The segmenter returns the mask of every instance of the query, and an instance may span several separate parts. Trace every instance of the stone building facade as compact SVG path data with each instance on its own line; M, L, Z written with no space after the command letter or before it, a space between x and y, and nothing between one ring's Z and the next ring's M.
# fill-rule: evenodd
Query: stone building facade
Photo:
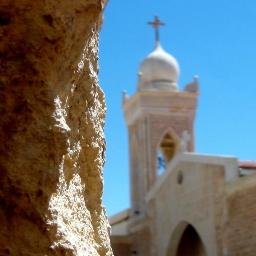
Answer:
M156 41L155 49L146 58L141 64L137 92L132 96L124 95L123 106L129 134L131 198L131 207L111 217L110 221L112 228L111 241L115 256L139 255L144 256L226 256L243 255L252 256L256 255L256 196L256 162L240 162L235 157L200 155L194 152L194 121L199 91L199 85L197 77L185 87L184 91L179 90L177 84L179 73L179 67L175 58L169 54L161 47L160 42Z

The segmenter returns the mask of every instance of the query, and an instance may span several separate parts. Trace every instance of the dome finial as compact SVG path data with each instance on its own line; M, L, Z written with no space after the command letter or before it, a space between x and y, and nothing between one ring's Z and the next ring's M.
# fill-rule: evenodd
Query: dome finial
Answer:
M147 23L152 26L155 31L155 42L157 46L160 42L159 29L160 26L164 26L166 24L162 22L158 17L159 16L155 16L154 20Z

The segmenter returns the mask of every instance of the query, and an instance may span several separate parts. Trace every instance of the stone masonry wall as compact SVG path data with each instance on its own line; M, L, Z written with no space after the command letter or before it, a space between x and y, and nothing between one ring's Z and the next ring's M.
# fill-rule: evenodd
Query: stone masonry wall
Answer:
M239 256L245 255L248 256L254 256L256 251L256 236L255 232L256 228L256 196L255 198L256 190L256 175L253 175L241 178L237 181L227 186L227 212L226 235L225 233L227 251L226 255Z
M34 255L84 255L112 255L107 230L108 226L104 210L101 205L102 187L102 168L104 160L104 145L103 129L105 109L104 96L97 82L98 34L104 4L103 0L2 0L0 6L0 150L0 255Z

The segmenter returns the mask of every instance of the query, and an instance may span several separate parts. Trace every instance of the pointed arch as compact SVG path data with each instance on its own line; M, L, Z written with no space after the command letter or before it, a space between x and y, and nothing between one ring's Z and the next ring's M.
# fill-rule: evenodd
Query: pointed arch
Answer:
M179 147L179 138L173 130L172 128L168 128L168 129L164 131L157 145L156 150L157 171L157 175L161 175L165 170L167 165L173 158L178 151Z
M185 221L183 221L178 224L173 233L169 242L168 251L167 249L166 255L169 256L184 256L188 255L193 256L206 256L206 250L202 240L198 232L194 226L189 223Z

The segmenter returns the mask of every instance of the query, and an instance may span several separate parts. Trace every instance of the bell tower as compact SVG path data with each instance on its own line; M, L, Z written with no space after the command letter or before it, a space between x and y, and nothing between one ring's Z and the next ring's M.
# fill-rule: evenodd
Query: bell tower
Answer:
M144 213L145 207L144 199L147 193L154 183L159 175L167 168L168 164L173 158L177 154L182 151L194 152L194 121L197 102L198 90L198 79L195 77L193 82L187 85L183 91L178 90L179 66L177 60L163 49L160 43L158 30L159 26L164 24L156 17L154 21L149 23L156 29L156 40L154 49L144 60L140 66L137 92L132 96L124 95L123 100L123 108L128 129L129 139L130 169L131 195L131 207L133 215L140 215Z

